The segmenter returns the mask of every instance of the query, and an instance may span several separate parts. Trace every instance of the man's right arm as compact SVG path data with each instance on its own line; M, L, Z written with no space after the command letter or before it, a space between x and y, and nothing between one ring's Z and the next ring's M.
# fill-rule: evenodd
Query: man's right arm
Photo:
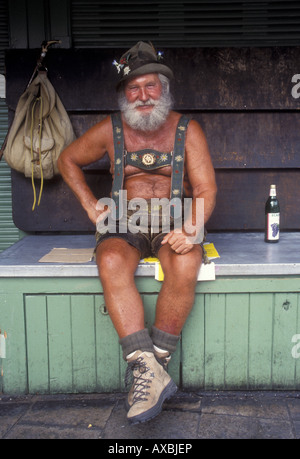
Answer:
M102 212L96 208L98 201L87 184L82 168L102 158L108 150L111 144L110 137L112 137L112 131L110 118L106 118L105 120L91 128L86 133L76 140L63 151L59 157L58 162L58 168L63 178L79 201L82 206L87 213L91 221L96 225L97 219Z

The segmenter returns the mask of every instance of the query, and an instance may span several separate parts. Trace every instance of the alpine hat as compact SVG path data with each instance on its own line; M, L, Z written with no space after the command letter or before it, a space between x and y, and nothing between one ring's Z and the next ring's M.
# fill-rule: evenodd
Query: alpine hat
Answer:
M144 75L150 73L160 73L171 79L174 77L172 70L167 66L161 63L163 58L161 52L156 52L152 44L140 41L121 56L119 63L115 60L112 64L116 66L118 73L119 80L117 84L117 90L122 83L134 77Z

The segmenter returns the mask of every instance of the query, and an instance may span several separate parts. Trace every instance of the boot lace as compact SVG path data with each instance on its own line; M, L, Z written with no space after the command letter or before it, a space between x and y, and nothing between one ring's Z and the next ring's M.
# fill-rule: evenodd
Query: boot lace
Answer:
M151 379L147 379L147 374L150 370L143 358L144 357L139 357L133 361L128 363L128 366L126 370L125 377L125 386L127 387L133 380L134 389L133 398L133 402L142 401L147 401L147 395L149 395L148 389L150 388ZM152 377L154 375L151 373Z

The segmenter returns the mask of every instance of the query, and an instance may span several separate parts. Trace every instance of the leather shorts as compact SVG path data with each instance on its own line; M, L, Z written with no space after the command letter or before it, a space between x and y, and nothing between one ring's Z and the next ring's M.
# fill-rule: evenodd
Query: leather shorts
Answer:
M97 231L95 235L96 239L96 247L105 240L112 238L120 238L124 240L139 251L141 255L141 258L154 257L158 257L158 252L161 247L161 243L165 235L174 228L174 220L171 216L165 217L169 220L165 220L162 214L161 208L153 210L149 199L147 202L147 208L142 211L140 209L137 215L136 210L127 210L127 214L123 219L112 222L105 227L102 225L99 232L99 224L97 227ZM138 214L140 218L136 218Z

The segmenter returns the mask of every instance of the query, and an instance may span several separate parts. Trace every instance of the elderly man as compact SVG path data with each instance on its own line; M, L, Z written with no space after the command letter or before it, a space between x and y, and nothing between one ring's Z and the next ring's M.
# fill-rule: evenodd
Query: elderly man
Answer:
M216 193L215 175L205 137L198 122L187 119L171 109L172 101L169 91L169 81L173 76L171 69L161 62L161 54L156 52L151 44L139 42L121 57L120 62L114 61L119 79L117 87L120 113L108 117L90 129L66 149L59 158L59 169L64 179L77 197L92 222L100 229L96 234L96 258L107 310L118 334L124 357L133 373L133 383L127 398L128 420L132 423L145 422L160 413L164 401L175 393L177 388L167 372L167 364L176 348L182 329L193 306L195 288L203 254L202 246L197 239L191 239L185 228L179 229L171 225L169 231L163 232L161 226L157 230L124 231L120 229L120 216L115 215L116 225L115 231L103 230L103 225L96 225L107 215L107 208L97 205L97 200L87 185L81 168L98 160L108 153L113 177L112 197L116 203L121 191L127 193L127 201L142 197L149 206L147 213L151 213L150 201L154 199L190 196L193 205L189 216L191 225L195 224L196 200L201 197L204 201L204 225L214 210ZM155 321L150 335L144 324L144 311L142 301L133 279L140 259L148 256L159 257L164 274L164 280L157 300ZM128 211L128 222L133 214Z

